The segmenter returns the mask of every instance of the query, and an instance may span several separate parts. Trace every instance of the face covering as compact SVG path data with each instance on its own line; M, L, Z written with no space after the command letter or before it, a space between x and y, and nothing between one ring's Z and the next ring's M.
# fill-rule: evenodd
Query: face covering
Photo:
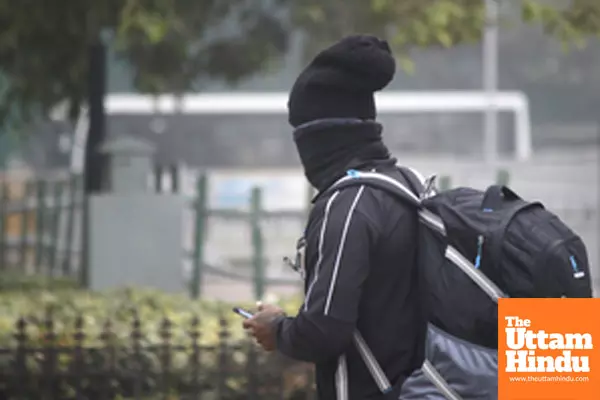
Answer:
M368 167L373 168L382 164L394 165L396 160L391 158L387 147L383 144L381 135L382 127L378 122L353 119L324 119L311 122L297 127L294 133L294 140L307 178L311 185L321 192L325 190L350 169L362 169Z

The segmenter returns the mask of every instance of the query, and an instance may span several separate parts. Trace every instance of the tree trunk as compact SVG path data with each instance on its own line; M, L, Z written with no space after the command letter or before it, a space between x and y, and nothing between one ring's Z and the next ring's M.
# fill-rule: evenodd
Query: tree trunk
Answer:
M105 129L105 117L104 102L106 87L106 45L100 40L90 46L89 61L89 71L88 75L89 83L88 101L89 109L89 131L86 143L84 177L84 188L86 195L101 192L103 185L103 177L105 173L105 156L99 152L100 145L104 142L106 134Z

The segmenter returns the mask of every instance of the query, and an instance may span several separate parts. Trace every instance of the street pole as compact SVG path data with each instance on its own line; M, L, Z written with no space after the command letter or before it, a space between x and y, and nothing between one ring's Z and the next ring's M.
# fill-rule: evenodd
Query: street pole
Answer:
M486 15L485 28L482 53L483 63L483 86L488 102L485 112L484 123L484 146L483 153L487 164L495 164L498 154L498 121L497 108L495 103L495 99L498 88L498 0L485 0Z

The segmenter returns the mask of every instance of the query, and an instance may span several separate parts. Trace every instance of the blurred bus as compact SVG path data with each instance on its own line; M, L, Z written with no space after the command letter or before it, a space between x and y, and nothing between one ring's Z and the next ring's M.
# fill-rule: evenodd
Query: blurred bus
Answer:
M106 97L107 126L109 135L127 134L149 138L157 145L157 161L161 163L183 162L194 167L233 168L278 168L295 167L299 165L292 138L292 129L287 121L287 93L203 93L178 97L171 95L154 96L130 94L111 94ZM482 116L490 101L485 92L386 92L377 93L378 120L383 123L385 141L393 154L450 154L460 156L480 156L483 140ZM520 159L528 159L531 153L531 127L527 97L519 92L498 92L492 101L500 116L500 149L510 153Z

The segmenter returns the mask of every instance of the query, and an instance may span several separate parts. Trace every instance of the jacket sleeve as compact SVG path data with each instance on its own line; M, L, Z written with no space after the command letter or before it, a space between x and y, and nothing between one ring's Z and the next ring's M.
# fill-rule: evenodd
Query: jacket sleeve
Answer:
M369 273L369 255L376 239L377 232L373 224L362 210L365 205L363 195L365 187L361 186L334 193L327 201L324 210L312 211L317 215L311 215L307 231L306 266L308 283L304 303L295 318L281 318L277 323L277 339L279 351L292 358L303 361L317 363L339 355L351 344L358 316L358 311L363 285Z

